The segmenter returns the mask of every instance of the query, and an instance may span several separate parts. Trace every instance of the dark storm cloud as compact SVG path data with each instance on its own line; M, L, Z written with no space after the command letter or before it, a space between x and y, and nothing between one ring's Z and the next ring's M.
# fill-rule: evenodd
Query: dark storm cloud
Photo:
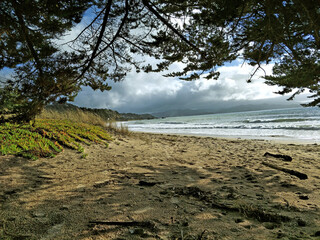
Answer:
M264 84L262 79L257 75L253 83L246 83L252 68L246 64L242 65L230 66L220 68L221 75L218 81L201 79L196 81L188 82L171 78L166 78L158 73L129 73L126 79L122 82L114 83L110 83L112 90L108 92L93 91L85 87L76 99L75 103L80 106L96 108L108 108L116 110L120 112L135 112L139 113L150 112L158 112L177 109L214 109L233 105L237 102L243 104L247 101L264 99L267 103L268 99L279 97L273 93L278 88L268 86ZM272 66L268 66L264 69L270 73ZM281 98L280 102L286 103L285 99ZM176 68L182 67L176 64Z

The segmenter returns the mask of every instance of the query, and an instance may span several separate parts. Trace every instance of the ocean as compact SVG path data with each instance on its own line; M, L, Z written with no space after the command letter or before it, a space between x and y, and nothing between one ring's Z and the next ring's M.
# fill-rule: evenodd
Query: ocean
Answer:
M296 108L243 112L229 113L202 115L162 118L158 119L133 121L122 123L128 126L130 131L157 133L172 134L193 135L236 138L253 139L280 140L296 142L320 143L320 107L314 107L312 108Z

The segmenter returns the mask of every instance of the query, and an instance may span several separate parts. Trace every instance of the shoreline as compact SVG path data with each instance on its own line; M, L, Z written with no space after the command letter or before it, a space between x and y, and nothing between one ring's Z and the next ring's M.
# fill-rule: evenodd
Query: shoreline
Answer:
M135 131L129 129L132 133L136 133L153 134L160 135L181 136L192 136L204 138L210 137L209 138L223 139L232 140L245 140L262 141L274 143L286 144L307 145L318 145L320 144L320 140L304 139L295 139L287 137L277 136L267 136L269 137L261 136L239 135L240 136L235 135L235 136L220 135L206 134L208 135L202 134L195 134L189 133L191 134L179 133L169 133L151 132L139 131Z
M318 108L312 109L301 108L297 109L274 109L249 112L230 113L188 116L170 117L162 119L148 120L144 120L131 123L130 122L124 123L131 131L157 133L180 135L190 135L234 139L250 139L265 140L275 142L293 144L320 144L320 127L319 123L320 117L320 113Z

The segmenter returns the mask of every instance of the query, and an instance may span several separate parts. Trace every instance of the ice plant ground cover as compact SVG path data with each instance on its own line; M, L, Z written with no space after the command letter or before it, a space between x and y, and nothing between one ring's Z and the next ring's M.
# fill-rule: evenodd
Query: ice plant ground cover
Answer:
M82 123L78 123L67 120L58 120L38 119L33 125L29 124L16 124L6 123L0 126L0 155L14 155L21 156L32 159L36 159L40 157L53 157L59 152L63 151L63 147L67 147L75 150L82 154L84 151L83 145L89 145L92 143L101 143L108 146L108 141L112 140L111 136L101 127Z

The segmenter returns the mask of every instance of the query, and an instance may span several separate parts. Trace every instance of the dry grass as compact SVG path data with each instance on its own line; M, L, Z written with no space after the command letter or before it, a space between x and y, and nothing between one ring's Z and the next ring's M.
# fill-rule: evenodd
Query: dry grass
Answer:
M99 116L93 113L86 112L81 110L77 110L58 112L60 111L46 110L45 108L41 114L37 116L37 119L43 119L64 120L69 120L74 122L78 122L90 124L100 126L105 128L106 124L106 121L105 121Z
M126 125L125 125L121 123L122 124L117 124L117 122L113 121L108 121L106 125L107 130L114 133L122 135L127 136L131 135L131 133Z
M124 135L127 136L131 134L131 133L128 128L128 127L123 124L117 124L117 122L113 120L109 121L106 121L101 117L96 114L84 111L78 109L76 110L67 111L59 112L61 111L47 110L46 109L35 119L43 119L64 120L69 120L74 122L85 123L100 126L106 129L110 132L116 134Z

